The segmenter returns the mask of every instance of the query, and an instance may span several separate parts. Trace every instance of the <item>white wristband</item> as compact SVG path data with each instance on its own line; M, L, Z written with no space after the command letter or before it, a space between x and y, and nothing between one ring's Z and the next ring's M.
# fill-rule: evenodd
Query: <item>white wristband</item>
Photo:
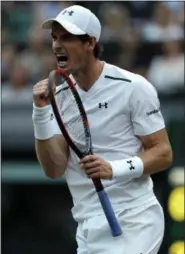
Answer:
M55 132L54 124L52 120L52 110L51 105L50 105L43 107L36 107L33 103L33 112L32 117L34 129L34 135L36 139L41 140L46 140L54 136Z
M143 162L139 157L135 156L127 159L112 161L108 161L110 164L112 168L112 179L117 179L130 180L135 178L139 178L143 173L144 167Z

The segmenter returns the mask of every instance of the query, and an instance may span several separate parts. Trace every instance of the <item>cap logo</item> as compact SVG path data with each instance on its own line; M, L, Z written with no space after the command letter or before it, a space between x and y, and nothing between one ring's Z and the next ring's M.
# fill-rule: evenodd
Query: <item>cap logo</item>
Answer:
M72 16L74 12L75 11L69 11L65 10L63 13L63 15L67 13L69 15L67 16Z

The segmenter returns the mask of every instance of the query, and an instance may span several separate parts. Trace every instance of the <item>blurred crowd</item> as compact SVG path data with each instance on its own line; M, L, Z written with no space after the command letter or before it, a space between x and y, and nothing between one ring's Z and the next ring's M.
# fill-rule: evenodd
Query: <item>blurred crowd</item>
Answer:
M56 69L56 61L52 53L50 32L41 30L40 25L44 20L55 16L64 8L70 5L79 4L91 9L99 18L102 24L102 34L100 42L102 45L102 59L123 68L145 76L156 88L160 93L171 94L183 90L184 80L184 2L151 2L147 1L109 2L74 2L68 1L34 2L2 1L2 29L1 33L2 53L1 57L2 69L2 100L11 101L12 97L22 101L32 96L31 91L33 85L40 80L46 78L51 70Z

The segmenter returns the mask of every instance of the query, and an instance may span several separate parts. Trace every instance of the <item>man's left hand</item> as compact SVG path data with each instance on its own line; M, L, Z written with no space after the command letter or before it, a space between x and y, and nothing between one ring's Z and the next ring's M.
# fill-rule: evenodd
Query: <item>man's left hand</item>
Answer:
M101 158L95 155L88 155L81 159L80 164L81 169L86 173L89 178L94 178L107 179L111 180L112 178L112 170L111 166L108 162Z

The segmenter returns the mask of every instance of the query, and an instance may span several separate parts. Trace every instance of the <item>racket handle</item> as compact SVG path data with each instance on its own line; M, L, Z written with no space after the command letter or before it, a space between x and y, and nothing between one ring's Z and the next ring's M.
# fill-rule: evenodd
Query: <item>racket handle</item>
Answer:
M118 236L122 234L122 231L117 219L114 212L111 204L106 192L104 190L100 190L102 191L97 192L102 206L108 222L112 233L113 238L114 237Z

